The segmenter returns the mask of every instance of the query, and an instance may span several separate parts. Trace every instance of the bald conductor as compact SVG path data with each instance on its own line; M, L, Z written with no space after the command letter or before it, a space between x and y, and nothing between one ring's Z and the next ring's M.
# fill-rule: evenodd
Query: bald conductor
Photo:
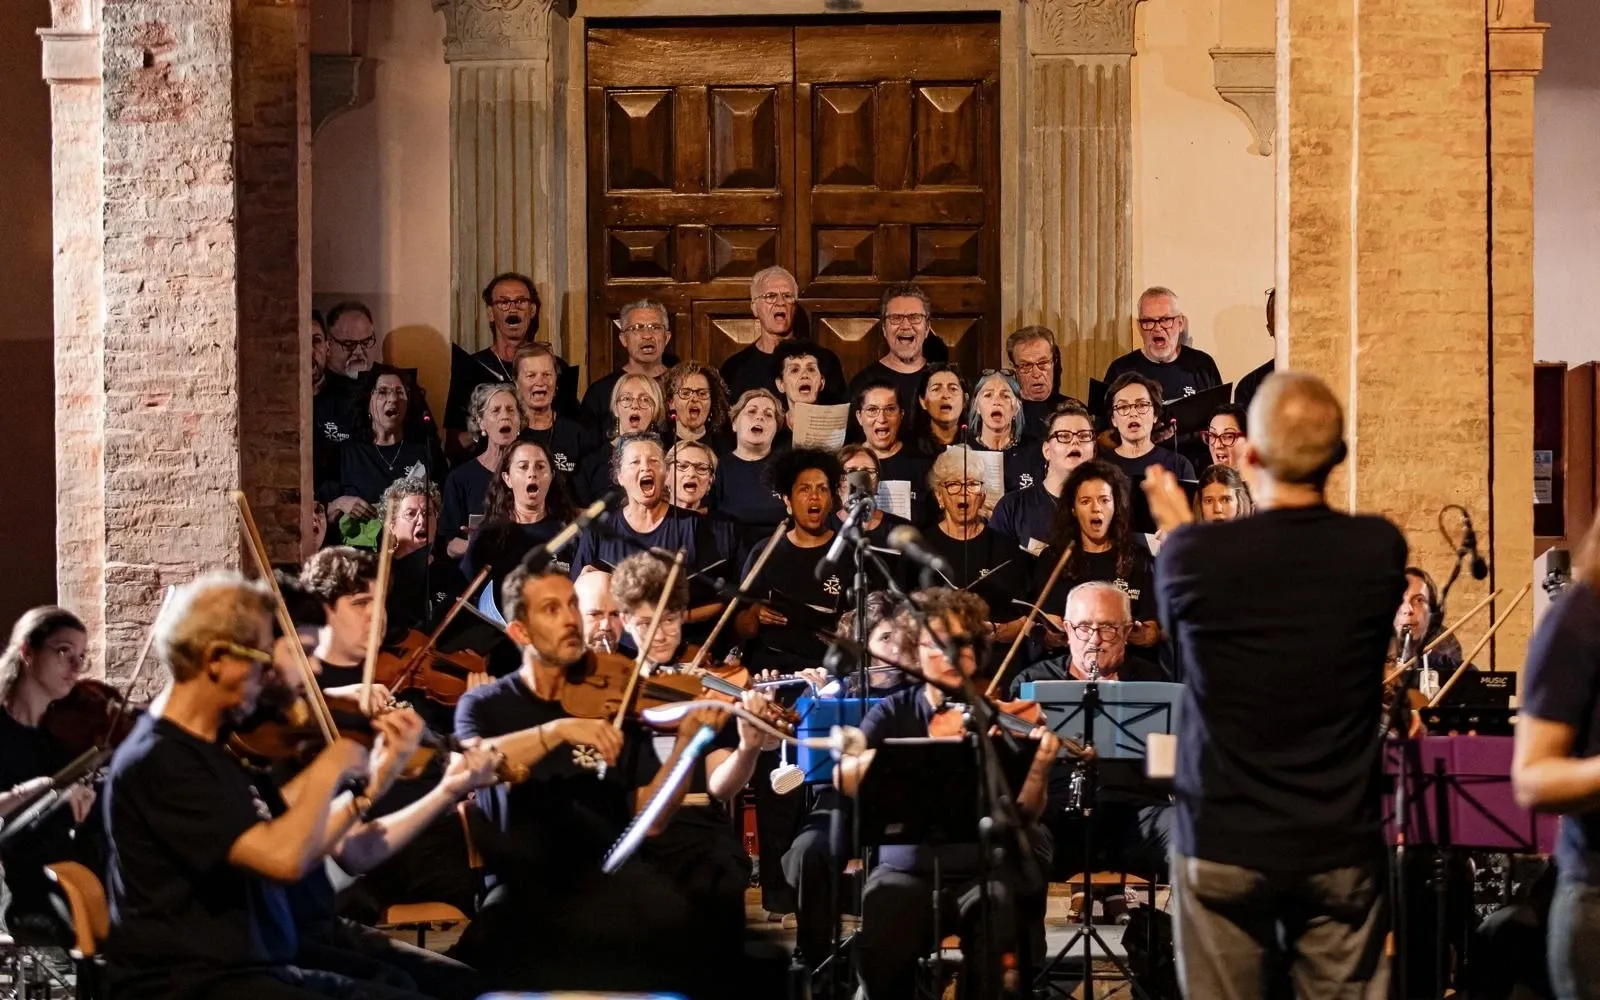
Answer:
M1263 996L1263 945L1281 936L1288 943L1297 997L1383 998L1387 994L1385 859L1380 815L1381 685L1394 607L1404 589L1407 546L1397 527L1381 517L1343 514L1326 506L1325 481L1346 456L1342 407L1325 384L1306 373L1282 372L1267 378L1252 402L1241 470L1257 502L1256 514L1234 521L1191 525L1184 493L1169 473L1154 469L1144 484L1155 518L1170 534L1159 555L1156 572L1159 619L1173 632L1185 673L1172 874L1180 975L1186 996L1240 1000Z

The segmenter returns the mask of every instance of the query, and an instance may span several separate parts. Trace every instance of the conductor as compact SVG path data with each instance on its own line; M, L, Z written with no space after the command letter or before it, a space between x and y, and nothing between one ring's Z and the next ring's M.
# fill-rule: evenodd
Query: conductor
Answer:
M1170 472L1151 468L1144 486L1158 525L1171 532L1157 560L1158 616L1175 637L1186 681L1178 756L1172 873L1179 975L1186 997L1238 1000L1263 996L1263 958L1269 943L1282 938L1297 997L1379 998L1386 995L1389 973L1382 951L1388 922L1380 809L1380 716L1383 669L1395 607L1405 587L1406 544L1398 529L1382 517L1344 514L1328 508L1324 492L1327 476L1346 458L1342 408L1325 383L1305 373L1280 372L1266 379L1250 406L1251 439L1243 443L1242 471L1258 504L1256 515L1229 522L1191 524L1186 495Z

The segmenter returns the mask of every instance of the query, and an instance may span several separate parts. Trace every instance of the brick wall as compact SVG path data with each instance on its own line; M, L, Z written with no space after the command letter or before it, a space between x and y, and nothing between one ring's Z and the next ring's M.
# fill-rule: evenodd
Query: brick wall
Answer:
M145 0L104 3L102 39L104 104L103 141L104 434L104 618L107 662L113 671L130 664L166 584L185 581L203 568L237 563L238 530L229 492L240 484L238 260L235 230L233 17L231 6L206 0Z

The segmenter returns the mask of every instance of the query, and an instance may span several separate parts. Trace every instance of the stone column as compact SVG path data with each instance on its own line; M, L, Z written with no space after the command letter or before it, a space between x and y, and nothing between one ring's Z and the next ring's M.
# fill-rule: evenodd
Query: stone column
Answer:
M104 663L105 504L102 430L105 422L101 269L104 246L103 188L101 171L103 102L100 45L100 6L98 0L52 0L52 27L41 29L43 76L50 86L52 114L53 257L57 512L56 516L58 601L78 613L90 630L90 663Z
M1132 286L1132 107L1131 68L1137 0L1034 0L1029 6L1023 118L1028 129L1022 179L1022 253L1017 280L1020 324L1042 324L1055 331L1062 350L1063 384L1074 392L1102 374L1110 361L1136 344L1131 321L1135 290Z
M1489 0L1489 82L1491 217L1490 375L1492 424L1490 550L1495 585L1520 587L1530 571L1534 540L1532 506L1528 499L1533 431L1534 298L1533 229L1534 81L1542 67L1543 35L1548 25L1535 21L1533 0ZM1534 602L1531 595L1495 636L1496 662L1502 669L1520 666L1532 626Z
M565 183L561 165L564 145L560 123L565 90L552 67L560 62L565 36L565 19L555 10L557 0L433 0L446 19L445 57L451 68L452 340L473 351L491 343L480 295L489 278L502 271L519 271L533 277L544 301L540 335L561 349L562 289L558 276L565 273Z
M1530 374L1499 370L1529 364L1532 324L1493 324L1489 291L1490 178L1484 0L1389 0L1380 4L1331 4L1315 0L1280 0L1278 43L1279 158L1278 213L1279 364L1318 373L1341 395L1347 408L1350 459L1329 486L1333 502L1347 508L1385 514L1406 530L1413 562L1444 580L1454 557L1436 522L1441 506L1455 502L1472 511L1480 534L1503 526L1508 536L1493 536L1497 584L1511 596L1528 579L1531 548L1526 427ZM1451 616L1473 605L1489 586L1465 577L1451 594ZM1531 205L1525 229L1496 247L1496 254L1531 259ZM1520 435L1522 452L1496 463L1500 433ZM1507 669L1520 663L1520 640L1508 640L1496 660ZM1466 627L1463 642L1474 643L1487 620ZM1516 506L1520 521L1498 521L1498 511ZM1519 197L1528 197L1532 176L1520 182ZM1445 527L1458 533L1459 518L1449 516ZM1504 480L1498 465L1516 468Z

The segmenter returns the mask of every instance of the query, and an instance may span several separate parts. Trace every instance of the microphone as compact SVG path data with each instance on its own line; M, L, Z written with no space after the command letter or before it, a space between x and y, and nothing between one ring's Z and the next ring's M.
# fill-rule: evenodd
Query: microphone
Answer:
M853 757L862 755L867 749L865 733L859 727L834 725L830 730L828 739L830 754L836 761L848 756Z
M814 570L814 576L819 581L823 581L834 572L844 555L846 547L853 541L851 528L859 528L860 523L870 518L876 509L875 497L870 487L871 473L866 470L856 470L849 473L846 478L848 488L844 522L836 533L826 553Z
M606 510L611 496L608 494L579 512L572 522L562 529L543 546L534 549L525 556L522 564L529 573L541 571L553 561L557 553L591 523L601 516Z
M896 526L889 534L887 539L888 547L915 564L925 572L936 572L949 580L955 573L945 558L929 547L923 535L914 527L908 524Z
M1459 556L1471 554L1470 570L1472 577L1476 580L1482 580L1487 577L1489 569L1487 562L1479 551L1476 533L1469 513L1463 510L1464 531L1462 545L1456 554Z

